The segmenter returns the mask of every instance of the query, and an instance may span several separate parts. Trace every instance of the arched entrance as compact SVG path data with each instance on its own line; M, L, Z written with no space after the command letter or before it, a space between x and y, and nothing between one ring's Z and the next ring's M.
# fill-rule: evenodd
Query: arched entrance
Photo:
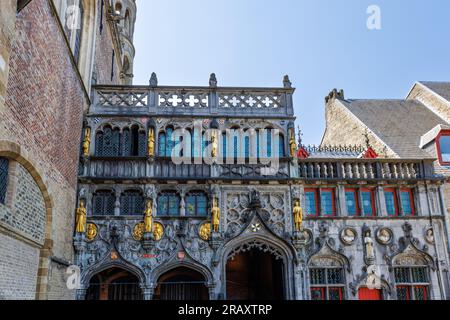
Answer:
M142 292L139 285L139 278L129 272L119 268L110 268L93 276L90 281L89 287L86 294L86 300L143 300Z
M208 288L206 286L206 281L203 275L196 271L186 267L178 267L167 272L160 276L158 280L158 284L154 294L154 300L209 300Z
M250 250L235 255L228 260L226 266L226 291L228 300L280 300L284 299L283 261L270 253L262 251L256 247Z

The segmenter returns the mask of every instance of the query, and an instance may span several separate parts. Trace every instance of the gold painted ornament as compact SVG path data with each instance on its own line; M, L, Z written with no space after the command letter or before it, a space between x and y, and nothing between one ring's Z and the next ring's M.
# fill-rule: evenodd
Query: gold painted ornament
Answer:
M87 241L91 242L92 241L97 237L98 233L98 228L95 224L91 223L89 223L87 224L87 228L86 237Z
M164 227L161 223L157 222L154 222L154 227L153 234L155 241L159 241L163 238L165 230L164 231Z
M199 229L199 236L202 240L207 241L210 239L211 235L212 228L211 223L207 222L207 223L202 224Z
M142 222L135 225L133 231L133 236L134 240L139 241L141 241L143 238L145 228L145 224L146 223Z

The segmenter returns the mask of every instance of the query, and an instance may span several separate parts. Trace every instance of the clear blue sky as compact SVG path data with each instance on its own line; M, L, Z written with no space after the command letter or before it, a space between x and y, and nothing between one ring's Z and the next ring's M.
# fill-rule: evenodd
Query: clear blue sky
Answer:
M156 72L161 85L208 85L209 73L216 72L220 86L281 86L283 74L288 74L297 90L295 94L295 110L298 124L302 127L305 144L319 144L325 127L324 110L324 98L332 88L344 89L346 98L404 98L415 81L421 80L450 81L450 1L446 0L229 0L137 0L138 12L135 36L136 55L135 68L135 84L147 84L152 71ZM369 31L366 26L368 5L377 4L381 9L382 29Z

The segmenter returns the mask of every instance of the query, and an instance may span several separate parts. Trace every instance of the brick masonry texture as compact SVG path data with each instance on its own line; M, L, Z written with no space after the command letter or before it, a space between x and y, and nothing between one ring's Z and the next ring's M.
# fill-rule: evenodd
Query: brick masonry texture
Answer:
M50 255L73 262L73 252L72 239L73 233L78 161L83 113L89 103L70 57L70 52L48 0L34 0L17 15L16 32L11 48L10 69L5 108L0 109L0 138L17 143L26 152L37 171L42 177L52 199L52 235L50 241L53 245ZM47 290L52 292L54 298L65 299L74 299L74 294L65 288L65 280L55 271L48 279ZM25 267L36 276L39 263L36 259L14 268ZM24 285L36 286L36 279L23 278ZM22 260L8 259L10 265L26 263ZM16 292L19 288L0 286L5 290ZM55 267L50 263L50 269ZM21 299L21 294L15 297ZM32 214L26 212L20 214Z
M37 276L37 272L39 257L39 249L31 246L23 242L7 236L0 233L0 291L0 300L11 299L31 300L35 298Z
M10 207L0 204L0 223L12 228L20 234L29 239L42 245L45 239L45 229L46 217L45 204L40 190L33 178L21 164L17 164L16 177L17 185L14 191L10 190L14 195L11 200L13 206Z
M102 18L98 14L98 27L96 30L95 61L94 66L94 72L96 76L96 84L115 84L120 83L120 66L118 63L117 59L120 59L120 53L116 52L115 54L114 69L114 76L111 80L111 73L113 65L112 62L112 56L113 48L112 46L113 40L111 31L106 20L106 14L103 14L103 21L99 20ZM102 1L98 1L97 8L99 13L101 9ZM100 32L100 24L104 25L103 26L102 32Z

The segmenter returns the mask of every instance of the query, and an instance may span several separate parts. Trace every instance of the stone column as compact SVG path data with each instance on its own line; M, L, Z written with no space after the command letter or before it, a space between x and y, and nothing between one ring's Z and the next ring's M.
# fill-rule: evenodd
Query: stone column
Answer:
M384 187L381 185L379 185L376 189L375 195L376 201L376 206L378 209L378 216L382 217L386 217L388 216L384 191Z

